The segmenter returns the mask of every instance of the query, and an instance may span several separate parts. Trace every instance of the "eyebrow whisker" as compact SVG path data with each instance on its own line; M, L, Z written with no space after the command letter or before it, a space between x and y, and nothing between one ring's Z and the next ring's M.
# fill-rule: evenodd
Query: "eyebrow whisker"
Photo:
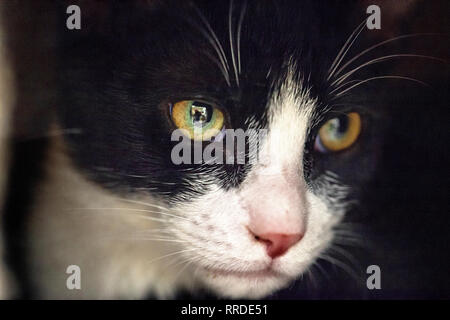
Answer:
M437 61L444 63L449 63L445 60L437 57L431 56L422 55L414 54L396 54L394 55L389 55L377 58L369 61L357 67L346 73L339 78L337 79L331 84L332 86L341 84L343 81L356 72L361 69L365 67L370 65L388 60L391 60L395 58L411 57L412 58L420 58L432 60Z
M371 81L382 79L397 79L411 81L422 85L427 87L431 87L430 85L424 82L417 79L403 76L393 75L390 75L386 76L379 76L360 81L359 82L344 90L336 94L334 98L330 100L336 99L341 96L347 92L361 85Z
M358 26L351 34L339 52L332 64L328 72L327 82L331 79L347 53L362 31L363 30L366 23L366 22L365 18L362 23L358 25Z
M347 62L336 72L336 76L337 76L342 73L343 70L353 62L358 59L358 58L375 49L388 43L403 39L416 37L423 36L445 36L444 34L434 33L417 33L415 34L411 34L403 35L388 39L378 43L364 50L363 51L352 58Z

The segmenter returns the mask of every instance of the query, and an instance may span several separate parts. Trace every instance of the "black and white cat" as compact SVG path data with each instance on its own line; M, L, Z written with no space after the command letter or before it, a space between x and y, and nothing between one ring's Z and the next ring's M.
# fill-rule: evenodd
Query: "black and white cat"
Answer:
M54 33L48 35L53 56L50 113L46 142L40 149L43 153L42 170L33 183L32 200L22 224L21 269L31 297L44 298L174 298L180 292L208 291L218 296L232 298L264 298L317 270L328 274L330 264L345 270L362 298L366 296L365 265L351 269L352 258L346 246L366 244L365 234L353 231L352 217L360 220L367 212L357 205L369 192L370 181L377 170L388 128L398 108L414 101L419 105L431 92L427 82L439 68L448 68L438 47L433 54L421 50L440 37L411 27L405 32L397 25L418 10L414 1L379 3L382 13L382 30L368 30L366 24L368 1L227 1L78 1L82 16L81 30L70 30L65 27L67 2L62 1L55 6ZM173 151L178 142L171 139L174 129L185 129L188 137L206 148L211 140L232 143L228 133L214 136L206 133L211 126L223 134L227 129L266 130L258 150L261 161L240 163L173 163ZM81 290L68 290L66 268L74 265L81 271ZM413 51L412 39L424 41L418 51ZM197 124L203 134L189 134ZM17 237L10 231L8 238L12 244Z

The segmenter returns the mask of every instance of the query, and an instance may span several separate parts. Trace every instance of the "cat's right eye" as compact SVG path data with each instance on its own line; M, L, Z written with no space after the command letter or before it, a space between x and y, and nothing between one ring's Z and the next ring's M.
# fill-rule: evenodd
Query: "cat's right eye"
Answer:
M202 141L210 140L210 139L218 134L224 127L225 117L221 110L211 104L193 100L182 100L171 106L170 115L175 126L179 129L183 129L187 136L193 140Z
M335 152L344 150L352 146L357 140L360 134L362 125L361 124L361 117L357 112L351 112L328 120L320 129L315 141L314 149L322 153Z

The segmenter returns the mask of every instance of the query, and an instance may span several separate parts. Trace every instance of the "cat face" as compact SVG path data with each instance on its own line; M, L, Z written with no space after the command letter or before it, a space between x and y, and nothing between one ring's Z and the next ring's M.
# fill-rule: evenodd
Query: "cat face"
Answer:
M342 217L346 187L342 186L331 172L325 173L317 180L330 178L335 189L331 190L324 185L315 189L304 177L304 149L313 113L316 107L313 99L301 94L297 84L288 78L267 105L267 122L268 136L262 141L260 155L263 160L246 168L245 176L237 186L224 189L222 181L212 180L208 171L199 174L200 181L210 180L208 188L201 196L193 196L191 201L177 202L172 208L176 214L190 220L173 219L169 228L177 238L187 244L187 248L193 248L188 253L196 267L195 272L206 285L221 294L231 297L261 297L287 284L307 269L330 244L333 236L333 229ZM326 206L331 198L339 198L341 207ZM321 192L330 194L324 196ZM227 179L226 175L220 179Z
M108 31L98 28L87 18L86 27L76 34L66 31L62 36L60 75L61 93L60 121L65 128L80 128L82 134L66 137L72 158L86 176L104 187L131 198L157 199L161 204L162 228L179 244L186 266L198 281L219 294L230 297L262 297L284 286L304 273L330 247L349 204L373 171L381 134L374 129L376 118L368 105L357 101L362 96L336 82L343 73L339 51L355 25L337 38L326 13L341 9L311 2L274 3L225 3L178 3L175 11L172 3L150 5L143 10L125 6L111 9L113 25ZM221 132L226 129L266 130L258 145L258 162L212 164L206 163L173 163L172 152L178 141L170 140L174 130L196 125L216 127ZM227 145L232 142L225 133L220 139ZM199 141L205 149L211 141ZM251 144L251 136L244 144Z

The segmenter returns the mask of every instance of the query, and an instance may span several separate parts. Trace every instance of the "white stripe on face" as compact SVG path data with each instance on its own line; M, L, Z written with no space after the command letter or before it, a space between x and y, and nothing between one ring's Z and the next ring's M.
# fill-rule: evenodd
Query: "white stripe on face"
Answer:
M249 213L249 229L262 234L298 234L302 235L306 232L307 213L306 188L303 175L303 151L310 119L315 102L301 94L297 83L289 76L278 92L274 94L268 107L268 134L261 147L260 154L260 162L253 167L241 189L242 203Z

